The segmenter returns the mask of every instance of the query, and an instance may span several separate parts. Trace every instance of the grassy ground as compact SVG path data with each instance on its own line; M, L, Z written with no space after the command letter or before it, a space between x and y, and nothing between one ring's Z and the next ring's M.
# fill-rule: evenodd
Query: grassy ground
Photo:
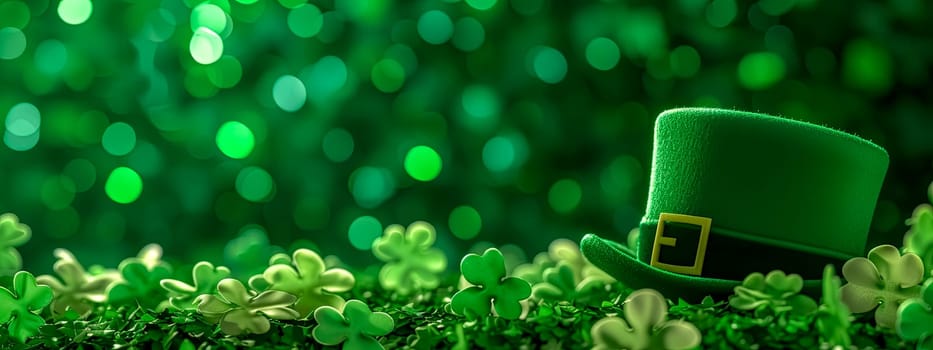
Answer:
M377 340L386 348L443 349L495 348L510 349L586 349L594 347L590 329L595 322L608 315L623 315L621 302L630 291L617 283L612 285L605 300L597 305L579 305L544 302L530 304L524 319L510 320L490 316L470 322L450 312L447 306L451 296L456 292L454 276L450 276L439 289L403 298L382 290L371 276L361 276L355 288L344 295L347 299L363 299L376 311L387 312L395 321L395 330ZM272 321L272 328L267 334L233 337L224 335L217 326L207 323L198 313L168 309L161 312L148 311L137 307L100 306L86 319L63 320L42 326L38 335L21 344L8 336L6 331L0 332L0 344L5 348L122 349L228 349L252 346L274 349L328 348L317 343L311 335L315 320ZM671 303L668 318L682 319L695 324L703 336L702 349L811 349L824 348L813 315L801 316L782 315L757 317L753 312L738 311L730 307L725 300L707 300L700 304ZM860 349L907 349L916 345L903 342L893 331L874 327L870 315L855 317L849 331L854 346Z

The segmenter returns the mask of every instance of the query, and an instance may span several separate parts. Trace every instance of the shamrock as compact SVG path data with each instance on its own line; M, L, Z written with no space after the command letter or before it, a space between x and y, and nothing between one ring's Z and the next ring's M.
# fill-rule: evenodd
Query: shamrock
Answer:
M257 294L247 290L243 283L238 280L226 277L217 284L217 294L204 294L196 297L197 310L211 323L220 323L221 330L226 334L235 336L245 333L262 334L268 332L271 327L269 319L286 320L293 320L299 317L299 313L289 307L297 300L295 296L286 292L271 290Z
M431 247L436 237L435 228L428 223L419 221L412 224L406 229L400 225L391 225L386 228L383 236L378 238L373 242L372 249L373 254L380 260L386 262L379 273L378 279L382 287L387 290L393 290L402 295L408 295L416 291L436 288L440 282L438 274L447 267L447 259L443 252L436 248Z
M900 304L909 299L917 297L920 293L919 283L923 280L924 272L923 264L919 256L913 253L900 254L897 248L891 245L881 245L872 249L868 254L868 258L858 257L848 260L844 265L842 271L844 278L849 282L841 288L842 300L853 313L863 313L875 309L875 320L878 327L890 328L894 327L897 319L897 310Z
M904 340L913 341L918 341L917 349L929 350L933 349L933 306L933 286L933 280L928 280L922 288L920 298L912 299L908 300L901 304L898 310L898 316L895 326L896 331Z
M933 207L929 204L922 204L915 209L911 218L906 221L910 228L904 237L904 252L914 253L919 256L927 269L924 276L929 276L930 268L933 267Z
M283 291L295 295L298 299L293 308L299 312L302 318L309 316L320 306L331 306L337 308L343 307L344 299L334 293L346 292L352 288L355 283L354 276L346 270L337 268L326 269L324 262L318 254L310 250L301 248L293 253L292 264L274 264L268 267L261 277L250 278L250 286L265 286L269 289Z
M506 271L503 257L500 251L494 247L485 251L482 256L470 253L463 257L460 265L463 277L470 283L475 284L459 291L453 296L450 303L451 309L454 313L471 318L487 315L493 306L498 315L506 319L515 319L521 316L523 308L520 302L530 296L531 288L527 281L514 277L506 277Z
M65 249L56 249L53 254L59 259L52 265L59 278L49 275L41 275L36 278L37 284L49 286L53 290L54 296L51 305L51 311L54 318L61 319L67 311L72 310L82 317L88 316L92 309L92 303L104 303L107 299L106 290L108 286L119 279L119 275L109 274L104 274L93 276L87 273L71 252Z
M575 275L570 263L564 261L560 261L557 266L546 269L544 273L544 281L534 285L532 289L532 295L537 299L557 301L575 301L584 303L597 302L603 301L599 297L606 291L607 281L612 279L604 279L597 277L590 277L582 279L577 275Z
M591 329L591 334L594 344L594 350L615 349L662 349L673 350L697 348L702 338L698 329L691 323L680 320L666 320L668 309L667 300L657 291L650 289L642 289L632 292L623 303L624 319L612 316L601 319L594 324Z
M607 286L615 281L612 277L597 268L586 260L575 242L564 239L559 239L552 242L549 247L548 255L557 265L544 269L540 282L533 284L533 296L538 299L576 301L587 302L596 301L600 291L605 291Z
M9 334L23 343L27 338L37 334L39 327L45 324L45 320L37 314L50 303L53 297L53 291L49 286L37 285L35 277L27 271L18 271L13 278L12 291L0 286L0 324L9 323L8 328Z
M822 284L823 304L820 305L816 315L816 325L821 335L830 346L839 346L847 350L851 345L851 340L848 331L851 323L849 310L842 301L840 289L840 280L835 274L835 268L831 265L827 265L824 269Z
M396 327L393 318L385 312L372 312L364 302L354 299L346 302L342 315L338 309L330 306L323 306L314 311L314 318L318 325L313 328L312 335L315 340L324 345L333 346L343 343L342 349L352 350L385 349L375 338L389 334Z
M544 282L544 274L547 269L555 267L561 262L566 262L569 266L574 277L575 283L579 283L585 280L592 280L587 282L599 282L604 284L613 283L615 280L610 276L587 261L581 252L578 245L573 241L566 239L556 239L550 244L547 252L536 255L531 264L522 264L515 268L513 275L524 279L533 285Z
M144 308L157 309L164 309L165 296L166 292L160 285L161 280L171 277L172 271L170 266L161 260L162 250L160 246L155 244L150 244L143 248L137 257L124 259L119 266L119 270L124 280L111 284L107 291L108 297L110 302L118 305L123 304L138 304Z
M22 262L20 254L14 247L21 245L28 241L31 236L31 231L28 225L20 223L18 217L11 213L0 214L0 275L7 276L12 275L21 268Z
M214 267L210 262L202 261L194 265L192 272L194 286L181 281L173 279L162 279L159 284L170 294L169 303L176 308L182 310L197 310L197 305L195 301L197 296L204 294L211 294L215 289L220 280L230 276L230 270L223 266Z
M817 304L813 299L805 295L799 294L803 286L803 280L800 275L794 274L787 275L779 270L773 270L766 276L757 272L751 274L746 277L741 285L734 288L735 294L728 299L730 306L742 310L754 310L758 314L769 311L775 314L789 312L800 315L804 315L817 310Z

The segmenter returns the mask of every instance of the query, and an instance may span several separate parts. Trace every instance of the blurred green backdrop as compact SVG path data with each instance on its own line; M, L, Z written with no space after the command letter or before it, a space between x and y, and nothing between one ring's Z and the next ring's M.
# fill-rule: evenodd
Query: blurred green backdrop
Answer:
M0 0L0 116L4 117L0 165L0 212L13 212L34 229L34 239L22 247L25 268L40 274L51 270L53 248L68 247L85 263L112 266L150 242L162 244L168 257L189 262L204 259L236 266L238 254L311 246L360 267L375 262L367 246L388 224L427 220L438 228L438 244L453 262L476 243L515 244L531 256L557 237L576 240L589 231L623 238L637 223L645 205L654 117L665 109L686 106L718 106L776 114L838 128L873 140L889 150L892 160L868 244L899 243L912 207L927 200L925 189L933 176L933 89L929 89L933 41L928 25L933 9L927 1L716 0L638 1L458 0L405 1L397 0Z

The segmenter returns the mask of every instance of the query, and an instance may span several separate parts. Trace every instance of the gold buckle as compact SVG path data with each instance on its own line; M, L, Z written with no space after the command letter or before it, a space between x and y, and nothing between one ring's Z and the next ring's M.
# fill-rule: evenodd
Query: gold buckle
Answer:
M701 275L707 244L712 219L707 217L668 213L661 213L659 219L658 223L652 251L650 265L659 268L672 272L699 276ZM672 247L676 246L676 238L664 236L665 222L671 222L696 225L701 227L699 240L693 266L688 266L668 264L659 261L660 251L660 245L664 245Z

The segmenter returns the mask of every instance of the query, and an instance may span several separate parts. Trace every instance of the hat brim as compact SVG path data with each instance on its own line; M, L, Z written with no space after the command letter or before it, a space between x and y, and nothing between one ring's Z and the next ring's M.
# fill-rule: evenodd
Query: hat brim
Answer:
M681 298L688 302L699 303L707 294L718 300L733 294L735 287L741 285L742 281L700 277L674 273L651 266L637 259L635 252L620 243L598 237L594 234L586 234L581 241L580 247L583 254L592 264L616 279L627 287L634 289L650 288L658 291L668 298L674 300ZM818 297L821 290L821 280L805 280L802 292L811 296ZM761 271L765 274L771 271Z

